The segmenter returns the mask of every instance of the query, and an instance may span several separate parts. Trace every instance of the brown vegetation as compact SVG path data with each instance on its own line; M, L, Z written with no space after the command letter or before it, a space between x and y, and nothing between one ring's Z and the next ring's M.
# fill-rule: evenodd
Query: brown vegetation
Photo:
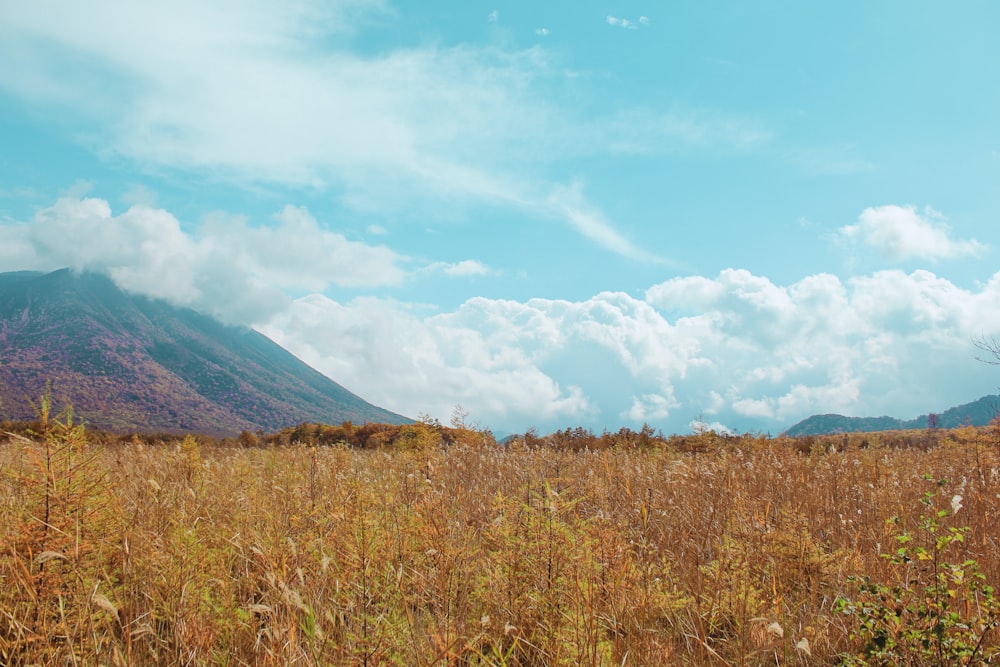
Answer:
M302 426L269 436L249 433L222 443L189 437L155 445L136 439L100 438L45 415L27 432L10 430L0 448L0 664L239 665L632 665L985 664L998 658L998 610L989 585L1000 581L1000 431L996 428L849 435L798 439L704 434L666 438L649 430L597 435L579 429L497 445L488 433L424 423L401 426Z

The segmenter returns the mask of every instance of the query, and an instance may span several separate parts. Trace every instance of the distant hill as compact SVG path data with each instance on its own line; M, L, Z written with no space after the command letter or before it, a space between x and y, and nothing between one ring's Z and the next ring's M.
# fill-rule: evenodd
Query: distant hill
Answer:
M789 428L784 434L791 436L819 435L843 432L870 432L874 431L920 429L928 428L928 414L909 420L902 420L886 416L880 417L848 417L836 414L824 414L811 416ZM953 428L967 424L981 426L988 424L1000 412L1000 395L990 395L981 398L973 402L954 407L939 413L937 426L941 428Z
M189 431L220 435L260 429L271 431L306 421L332 423L343 421L405 423L412 420L370 404L310 367L261 334L251 329L227 326L208 316L161 301L128 294L104 276L62 270L51 273L20 272L0 274L0 419L33 419L29 400L36 400L50 381L56 405L72 404L75 414L94 426L115 431Z

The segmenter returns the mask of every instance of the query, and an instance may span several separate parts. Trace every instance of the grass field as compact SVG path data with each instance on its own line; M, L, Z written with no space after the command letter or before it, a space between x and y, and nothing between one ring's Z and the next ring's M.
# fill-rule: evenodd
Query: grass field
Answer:
M820 437L802 440L707 433L683 438L575 433L499 446L484 434L420 424L375 440L376 448L308 444L290 437L243 447L186 439L160 444L129 440L102 442L78 427L55 421L40 425L36 435L7 434L0 447L0 663L7 665L286 665L984 665L1000 661L1000 605L992 589L1000 580L1000 445L997 428Z

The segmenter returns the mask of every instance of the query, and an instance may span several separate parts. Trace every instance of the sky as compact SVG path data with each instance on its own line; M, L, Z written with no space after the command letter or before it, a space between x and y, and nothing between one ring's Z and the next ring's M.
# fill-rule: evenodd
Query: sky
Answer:
M814 413L913 418L998 392L1000 369L977 360L976 339L1000 335L1000 40L1000 4L988 0L809 3L785 1L558 1L176 0L169 2L0 0L0 271L71 269L106 273L121 287L253 327L363 398L401 414L449 421L460 405L470 423L502 433L583 426L598 431L648 425L672 434L705 428L776 434Z

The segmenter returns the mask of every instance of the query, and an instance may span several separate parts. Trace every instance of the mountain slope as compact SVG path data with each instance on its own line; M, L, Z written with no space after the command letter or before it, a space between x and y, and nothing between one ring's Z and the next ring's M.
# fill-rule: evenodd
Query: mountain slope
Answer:
M29 399L38 397L50 380L57 404L71 403L77 415L96 426L120 431L143 430L194 431L217 434L262 429L269 431L306 421L337 423L342 421L403 423L411 420L370 404L313 369L259 333L249 329L226 326L209 317L165 302L127 294L104 276L62 270L47 274L24 272L0 274L0 417L24 419L33 417Z
M903 420L886 416L880 417L848 417L836 414L813 415L799 422L788 429L785 434L791 436L818 435L843 432L867 432L889 430L923 429L929 427L929 415L922 415L910 420ZM989 395L969 403L954 407L937 414L937 426L941 428L952 428L968 424L975 426L987 425L1000 411L1000 395Z

